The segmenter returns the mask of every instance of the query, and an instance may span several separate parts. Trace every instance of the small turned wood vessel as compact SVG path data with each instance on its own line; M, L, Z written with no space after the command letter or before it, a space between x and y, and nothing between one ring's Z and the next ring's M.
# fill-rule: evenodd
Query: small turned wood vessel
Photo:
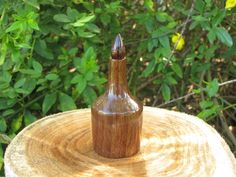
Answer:
M140 143L142 124L142 120L143 104L130 94L127 83L126 74L126 66L125 49L120 35L118 35L115 40L112 50L112 56L110 60L109 77L108 86L106 92L96 100L93 104L91 109L92 119L92 129L93 145L95 152L102 156L110 158L120 158L132 156L138 152L140 148Z

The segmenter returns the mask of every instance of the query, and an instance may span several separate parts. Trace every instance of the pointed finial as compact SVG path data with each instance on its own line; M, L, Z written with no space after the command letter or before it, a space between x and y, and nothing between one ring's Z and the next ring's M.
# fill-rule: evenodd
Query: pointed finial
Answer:
M113 44L111 53L112 59L120 60L124 58L125 56L125 48L123 44L122 38L120 34L118 34L115 39L114 44Z

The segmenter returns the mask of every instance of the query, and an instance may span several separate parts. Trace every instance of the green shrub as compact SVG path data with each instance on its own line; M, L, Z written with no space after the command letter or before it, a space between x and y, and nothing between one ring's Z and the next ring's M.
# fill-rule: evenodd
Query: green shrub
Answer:
M234 58L236 53L236 47L230 34L236 34L235 8L225 10L225 2L219 0L173 1L150 0L140 1L87 1L73 0L69 1L49 0L12 0L8 1L0 0L0 82L0 127L2 148L0 148L0 156L5 146L16 134L19 130L41 117L51 113L79 108L88 107L96 97L104 91L111 45L116 34L120 32L124 38L126 46L129 71L129 83L132 93L145 100L145 104L150 105L152 101L154 106L194 91L196 96L193 113L207 121L217 116L220 111L231 104L219 96L219 83L234 78L236 75ZM177 106L179 110L186 110L184 102L178 101ZM0 162L4 161L1 157Z

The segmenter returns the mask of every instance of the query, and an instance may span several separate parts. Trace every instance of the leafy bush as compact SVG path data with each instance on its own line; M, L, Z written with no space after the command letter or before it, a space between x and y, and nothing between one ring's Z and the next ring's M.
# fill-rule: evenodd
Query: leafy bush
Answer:
M6 146L19 130L41 117L51 113L85 107L89 106L95 98L103 92L105 87L110 48L116 34L120 32L124 38L127 50L127 58L129 70L129 85L132 93L143 99L145 104L156 106L166 101L169 106L169 100L180 97L187 94L194 95L194 99L187 98L187 100L177 99L177 109L192 113L207 121L223 118L218 116L222 110L236 110L235 105L220 94L225 96L230 95L230 86L220 90L220 83L235 78L236 74L234 57L236 53L235 39L230 36L236 33L235 21L235 5L229 5L229 1L225 9L225 2L219 0L171 1L152 0L136 1L107 1L103 0L87 2L78 0L65 1L51 0L12 0L8 1L0 0L0 74L0 129L1 133L0 140L2 144L0 151L1 157ZM229 143L233 149L236 145L229 139ZM230 132L225 133L226 138ZM0 161L4 162L2 156Z

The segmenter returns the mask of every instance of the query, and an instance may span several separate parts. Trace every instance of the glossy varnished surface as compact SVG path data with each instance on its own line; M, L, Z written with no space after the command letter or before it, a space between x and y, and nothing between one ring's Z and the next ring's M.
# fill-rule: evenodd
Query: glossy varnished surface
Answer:
M140 149L140 142L142 127L142 115L143 107L141 103L137 99L133 97L129 91L127 82L126 69L125 48L120 34L118 34L115 39L111 52L111 58L109 62L110 66L109 68L108 85L105 93L93 102L91 110L92 132L94 150L100 155L111 158L122 158L131 156L137 153Z
M120 60L124 58L125 58L125 48L123 43L122 38L120 34L118 34L115 39L114 43L112 47L111 54L112 58L116 60Z
M149 107L144 107L143 116L143 127L140 152L132 157L119 159L111 159L100 156L95 153L92 146L91 125L91 118L90 109L77 110L58 114L47 117L36 122L26 128L16 136L8 147L6 151L4 160L5 164L6 177L92 177L117 177L121 176L144 177L224 177L232 177L236 176L236 165L234 157L226 143L214 129L196 117L182 113Z
M105 93L96 100L93 104L91 109L92 117L92 130L94 149L97 153L105 157L116 158L120 158L132 156L138 152L140 148L140 142L142 126L142 115L143 107L140 101L139 101L131 95L128 89L126 77L126 59L119 60L115 60L111 59L110 64L109 80L107 89Z

